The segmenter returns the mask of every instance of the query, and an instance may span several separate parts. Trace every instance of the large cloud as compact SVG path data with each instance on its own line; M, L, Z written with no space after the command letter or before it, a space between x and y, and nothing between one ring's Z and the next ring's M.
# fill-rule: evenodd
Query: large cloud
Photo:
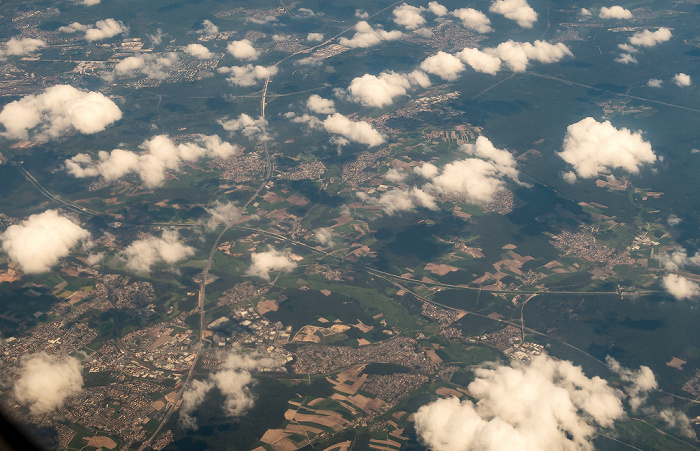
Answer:
M557 62L567 56L573 56L568 47L562 43L551 44L545 41L537 40L532 43L524 42L516 42L509 40L500 44L495 48L490 48L484 49L484 52L499 58L510 67L513 71L518 72L525 71L531 59L543 63L550 63Z
M599 14L599 17L605 19L631 19L633 16L631 11L620 6L615 5L610 7L601 7Z
M475 379L467 388L477 402L466 400L461 402L456 398L442 399L420 408L414 417L416 430L422 441L435 451L470 450L593 450L591 440L598 427L609 427L624 415L620 394L599 377L588 378L580 368L567 361L557 361L545 356L535 356L528 365L514 360L510 366L486 366L475 370Z
M67 172L78 178L95 177L100 176L109 181L115 180L131 173L137 173L144 184L149 187L161 186L165 182L167 171L178 172L182 164L186 162L193 162L205 157L214 158L227 158L239 152L240 148L223 141L216 135L199 135L192 141L176 144L168 135L158 135L144 142L140 146L143 151L139 153L121 149L115 149L110 152L102 151L98 153L98 159L94 160L87 154L78 154L65 162Z
M251 140L265 141L271 139L267 131L267 122L265 118L259 117L257 120L243 112L238 118L225 118L218 121L219 124L226 130L232 133L239 132Z
M245 274L262 278L266 280L270 280L269 271L275 271L290 272L297 267L297 264L289 258L288 254L270 247L268 251L251 254L251 266Z
M0 235L3 250L9 255L10 259L18 263L25 273L39 273L47 271L58 262L60 258L67 256L72 248L82 241L87 241L90 237L89 232L78 225L68 218L59 214L56 210L48 210L43 213L32 215L19 224L12 225Z
M220 73L232 75L226 79L227 81L236 86L242 86L246 87L255 85L260 81L275 76L278 72L278 67L274 65L272 66L264 66L248 64L249 65L243 66L221 67L216 70Z
M478 32L479 33L486 33L494 30L490 27L490 19L482 12L472 8L460 8L462 9L457 9L451 12L452 15L460 19L464 27Z
M694 298L700 295L700 285L684 277L674 274L668 274L662 278L662 284L665 290L676 299L681 300Z
M188 257L194 255L195 251L192 247L185 245L179 241L179 235L177 231L171 230L163 231L162 238L150 237L134 241L122 252L122 256L126 261L126 268L137 273L148 273L153 265L163 262L171 265Z
M635 46L652 47L659 43L669 41L672 36L671 32L668 28L662 27L657 30L654 33L647 29L633 34L633 35L629 40L630 44Z
M74 22L67 26L61 26L58 30L62 32L69 33L84 32L84 38L88 41L97 41L113 37L119 34L128 32L130 30L123 23L112 18L97 21L94 26L89 26Z
M677 271L687 266L700 266L700 252L696 252L693 256L689 256L686 249L680 247L676 247L669 253L660 254L658 258L664 268L669 271ZM677 224L679 221L674 215L673 220L669 217L669 223L673 222Z
M631 173L638 173L640 168L643 164L656 162L656 157L650 143L644 140L640 131L633 132L626 128L617 129L609 121L597 122L593 117L588 117L578 122L568 126L563 145L563 151L558 154L562 159L573 166L576 176L583 178L597 177L602 174L607 174L614 169L622 169Z
M207 393L216 386L224 397L224 408L228 416L240 416L252 407L255 402L255 396L250 387L256 382L251 373L255 369L271 368L284 363L277 359L256 351L247 353L238 348L233 348L224 359L218 370L210 374L209 379L205 381L194 380L183 394L183 402L180 412L180 420L183 427L188 428L196 428L196 422L192 415L197 407L203 402Z
M422 87L426 87L430 86L430 81L426 74L419 71L415 71L409 74L402 74L394 72L382 72L378 77L367 73L361 77L357 77L352 80L348 88L350 94L352 99L361 103L366 106L377 107L381 107L392 104L395 97L405 95L410 88L417 85Z
M46 89L43 93L35 95L29 95L5 105L0 114L0 122L5 128L5 132L1 135L13 139L27 139L31 130L37 139L43 139L56 138L70 131L75 130L84 134L93 134L101 131L122 117L122 113L117 105L103 94L89 91L85 92L68 85L57 85Z
M404 26L407 30L414 30L424 25L426 21L422 14L426 9L422 7L416 7L404 3L393 10L394 21L396 24Z
M253 47L251 41L244 39L239 41L233 41L228 44L227 49L234 57L243 60L255 60L259 57L260 53L258 50Z
M490 11L504 16L509 19L516 21L521 27L528 28L532 28L535 21L537 21L537 13L529 5L526 0L495 0L490 7Z
M383 41L400 39L403 35L402 31L395 30L391 31L387 31L380 29L374 29L365 21L360 21L355 26L355 35L350 39L342 37L338 41L340 45L352 48L367 48L378 44Z
M36 415L49 413L62 406L67 398L81 392L83 384L81 363L71 356L59 357L50 355L44 352L40 352L29 355L24 355L21 360L21 367L19 371L19 378L14 385L14 395L19 402L29 404L30 412Z
M480 136L474 144L465 144L460 148L466 153L474 157L455 161L447 164L441 169L427 162L415 171L430 181L423 189L429 191L433 190L443 193L463 196L470 202L490 202L495 194L505 187L504 179L510 179L518 183L519 172L516 168L516 161L510 153L505 150L497 149L488 138Z
M7 56L20 56L32 53L39 49L44 47L47 45L43 40L31 38L21 38L19 39L14 37L0 45L0 59L1 59Z
M335 113L326 118L323 122L323 126L328 132L339 135L351 141L366 145L373 147L383 143L385 138L368 123L363 121L353 121L339 113Z
M460 73L466 69L460 59L451 54L441 51L427 58L421 62L420 67L423 71L436 75L446 80L452 81L456 80Z

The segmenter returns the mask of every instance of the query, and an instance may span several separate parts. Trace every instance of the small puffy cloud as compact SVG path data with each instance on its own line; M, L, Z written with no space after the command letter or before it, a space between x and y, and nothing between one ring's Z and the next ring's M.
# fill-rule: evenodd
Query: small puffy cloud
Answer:
M639 49L627 43L621 43L623 44L618 44L618 47L623 51L629 53L635 53L639 52Z
M207 59L212 59L215 55L207 48L203 44L193 43L188 45L184 48L184 52L198 59L206 60Z
M682 300L694 298L700 295L700 285L681 276L674 274L669 274L663 277L662 282L663 288L677 300Z
M218 33L219 32L219 28L214 23L209 20L205 20L201 23L203 28L197 31L198 34L209 35L213 35Z
M100 4L100 0L83 0L82 3L85 6L93 6L99 4Z
M676 215L674 214L670 214L667 220L667 224L670 226L676 226L682 222L682 219Z
M669 271L677 271L688 266L700 266L700 252L696 252L693 256L689 256L686 250L681 247L675 247L670 253L660 254L658 258L662 266ZM679 217L673 215L668 219L670 226L672 221L676 225L681 222Z
M307 36L307 41L310 42L322 42L324 39L324 35L321 33L309 33Z
M490 202L496 193L504 188L506 177L518 183L519 172L516 168L516 161L510 153L505 150L497 149L488 138L480 136L474 144L463 144L460 149L473 157L447 163L441 170L430 164L425 164L415 172L430 180L424 188L429 191L434 190L443 193L458 195L465 197L470 202Z
M580 368L567 361L559 361L544 355L535 357L528 363L514 361L508 366L488 365L475 370L475 379L467 388L477 402L466 400L461 402L456 398L441 399L420 408L414 416L416 431L420 439L433 451L445 451L474 449L485 450L536 450L593 449L592 440L598 428L612 426L615 420L623 418L624 410L617 390L610 387L604 379L587 377Z
M140 145L142 152L138 153L122 149L115 149L110 152L102 151L98 153L98 160L93 160L89 155L81 153L66 161L65 166L67 171L76 178L83 178L100 176L108 181L113 181L131 173L138 174L143 183L150 188L161 186L165 182L167 171L178 172L183 162L193 162L205 157L214 158L227 158L239 152L240 148L223 141L216 135L199 135L192 141L177 144L166 135L158 135L146 141Z
M89 26L74 22L67 26L63 26L58 29L58 31L68 33L84 32L84 38L88 41L96 41L106 39L128 32L130 30L123 23L112 18L97 21L94 26Z
M224 203L217 200L210 208L205 208L210 217L207 223L207 228L211 230L216 229L219 225L230 226L241 217L241 209L234 205L233 203L229 202Z
M163 262L170 265L194 255L195 249L184 244L179 241L179 232L172 230L169 231L165 230L160 238L151 236L147 238L134 241L120 254L126 261L126 268L137 273L148 273L153 265Z
M234 347L222 360L218 370L210 374L208 380L194 380L184 392L182 397L183 401L180 411L180 424L186 429L196 429L197 425L196 421L192 415L197 407L202 403L211 389L217 387L224 397L224 410L228 416L240 416L255 405L255 396L251 389L252 385L256 382L251 372L257 370L278 366L284 363L277 359L256 351L252 352L245 352L240 348Z
M18 39L14 37L4 43L0 44L0 59L9 56L20 56L30 54L47 45L43 40L31 38L22 38Z
M384 176L385 180L396 183L401 182L406 178L408 174L403 170L398 169L394 168L390 168Z
M630 44L635 46L652 47L659 43L669 41L672 36L671 32L668 28L662 27L657 30L654 33L647 29L633 34L633 35L629 40Z
M446 80L453 81L457 79L460 73L466 69L460 59L451 54L441 51L427 58L421 62L420 67L425 72L436 75Z
M312 94L308 99L306 105L309 110L314 113L319 114L332 114L336 112L333 100L326 99L316 94Z
M649 80L646 85L648 87L656 88L660 88L662 86L663 82L662 80L653 78Z
M692 439L697 439L696 435L690 420L687 415L682 412L676 411L672 409L664 409L659 414L660 418L671 427L677 429L681 434L684 437Z
M32 414L37 415L50 413L62 406L67 398L78 394L82 391L83 383L81 363L75 358L69 356L59 357L50 355L44 352L24 355L21 360L21 366L19 370L19 378L15 381L13 389L15 398L21 403L28 404Z
M577 176L581 178L587 178L596 177L602 174L609 174L612 169L622 169L631 173L638 173L641 165L655 163L656 157L650 143L644 140L640 131L633 132L626 128L617 129L609 121L599 122L590 116L578 122L568 126L563 145L563 151L558 154L563 160L572 165Z
M265 141L271 139L267 131L267 122L264 118L260 117L256 119L244 113L237 118L228 119L228 118L219 120L218 123L226 130L232 133L239 132L251 140L255 139L259 141Z
M396 24L404 26L407 30L414 30L424 25L426 21L422 14L426 9L422 7L416 7L404 3L393 10L394 21Z
M366 12L366 11L359 9L358 8L355 12L355 17L356 17L363 20L369 18L369 13Z
M630 54L626 53L625 54L621 54L618 58L615 59L616 62L623 64L637 63L638 62L636 58Z
M515 21L520 26L524 28L532 28L535 21L537 21L537 13L529 5L526 0L495 0L491 5L489 10L494 13L503 15L507 18Z
M428 3L428 9L434 14L439 17L440 17L444 16L448 14L448 10L447 8L436 1L432 1Z
M332 247L334 245L332 229L328 228L320 228L315 231L314 236L319 243L324 246L328 246Z
M642 366L637 370L632 370L621 366L614 358L607 356L606 361L609 369L618 375L624 383L625 381L624 390L627 395L627 400L633 411L637 411L646 401L649 393L657 388L658 384L652 371L648 366Z
M532 43L516 42L509 40L500 44L495 48L487 48L482 51L499 58L515 72L521 72L526 70L531 59L542 63L550 63L557 62L567 56L573 56L568 47L562 43L551 44L545 41L537 40Z
M404 189L394 189L383 194L376 200L376 204L380 206L386 214L391 215L404 211L413 211L417 206L421 206L433 210L438 208L433 196L420 188L414 187L410 190Z
M633 16L631 11L622 7L618 5L616 5L609 7L602 7L599 13L599 17L603 19L631 19Z
M479 33L486 33L494 30L490 27L490 19L482 12L472 8L460 8L462 9L457 9L451 12L452 15L460 19L464 27L475 31Z
M228 82L236 86L242 86L246 87L255 85L260 81L275 76L278 72L278 67L274 65L272 66L254 66L250 64L243 66L221 67L217 69L219 73L232 75L226 79Z
M266 280L270 280L269 272L272 271L291 272L298 264L290 259L288 253L282 252L270 247L267 252L251 253L251 265L246 274L248 275L262 278Z
M338 42L341 45L352 48L367 48L378 44L383 41L397 40L403 37L403 33L397 30L387 31L378 28L375 29L365 21L360 21L355 26L355 33L351 39L341 37Z
M413 86L418 84L424 87L430 86L430 82L427 76L421 72L416 72L406 75L393 72L383 72L378 76L367 74L353 79L348 88L352 100L359 102L366 106L375 107L381 107L392 104L395 97L406 95L408 90Z
M158 79L165 79L169 74L166 69L172 66L178 59L177 54L173 52L162 55L143 54L127 57L115 65L113 72L104 76L108 81L112 81L116 78L123 78L134 77L140 75Z
M259 51L253 47L251 41L247 39L245 39L238 41L233 41L228 44L227 49L231 55L232 55L236 58L243 60L256 60L259 56Z
M678 86L681 87L687 87L691 85L692 84L691 77L688 75L684 73L677 73L673 78L674 83Z
M585 8L581 8L580 13L581 15L585 17L589 17L592 16L592 12Z
M457 54L460 60L472 67L475 71L494 75L500 70L502 62L500 58L481 51L475 48L465 48Z
M46 272L62 258L70 254L71 249L81 242L87 242L90 238L90 233L68 218L59 214L57 210L48 210L43 213L32 215L18 224L12 225L5 230L0 236L3 250L8 254L11 260L17 262L24 273L39 273Z
M347 117L339 113L335 113L327 117L323 122L323 126L328 132L339 135L351 141L373 147L383 143L385 141L383 136L368 123L363 121L352 121Z
M74 130L84 134L93 134L101 131L122 117L119 107L111 100L99 92L83 91L68 85L57 85L46 89L42 94L29 95L5 105L0 113L0 122L5 128L4 137L15 139L28 139L30 132L38 139L56 138Z

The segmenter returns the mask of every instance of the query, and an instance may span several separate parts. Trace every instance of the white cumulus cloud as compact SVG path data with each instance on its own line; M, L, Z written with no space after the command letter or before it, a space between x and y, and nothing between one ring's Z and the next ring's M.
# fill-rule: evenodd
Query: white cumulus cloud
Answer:
M351 141L366 145L372 147L382 144L385 140L383 136L368 123L363 121L352 121L347 117L339 113L335 113L326 118L323 122L323 126L328 132L339 135Z
M619 57L614 60L617 62L623 64L627 64L636 63L638 62L636 58L630 54L626 53L624 53L619 56Z
M332 229L328 228L318 228L314 233L314 237L321 245L326 246L330 246L330 247L334 246Z
M70 254L71 249L81 242L87 242L90 238L89 232L55 210L48 210L42 213L31 215L20 223L8 227L0 236L3 250L8 254L11 260L17 262L24 273L39 273L46 272L62 258Z
M196 43L192 43L183 48L184 52L198 59L206 60L207 59L212 59L215 55L207 48L204 45Z
M460 73L464 71L466 68L460 59L451 54L441 51L427 58L421 62L420 67L425 72L436 75L446 80L453 81L457 79Z
M537 21L537 14L531 6L527 2L527 0L495 0L490 7L491 12L502 15L509 19L514 20L520 26L524 28L532 28L535 21Z
M165 230L160 238L154 237L153 236L132 242L120 255L126 260L126 268L137 273L148 273L153 265L163 262L170 265L194 255L195 249L184 244L179 241L179 232L172 230Z
M246 273L248 275L262 278L266 280L270 280L269 271L275 271L290 272L297 267L296 263L290 259L288 254L270 247L266 252L251 253L251 265Z
M351 39L341 37L338 42L341 45L352 48L367 48L378 44L383 41L387 41L399 39L403 36L403 32L396 30L390 31L386 31L382 29L375 29L365 21L360 21L355 26L355 33Z
M494 75L500 70L502 62L500 58L474 48L465 48L457 54L460 60L472 67L475 71Z
M321 33L309 33L307 36L307 41L312 42L322 42L324 39L324 35Z
M622 7L618 5L616 5L609 7L601 7L599 14L599 17L605 19L631 19L633 16L631 11Z
M651 78L647 83L647 87L658 88L662 87L663 81L661 81L663 80Z
M220 225L229 226L239 219L241 216L241 209L230 202L221 202L217 200L210 208L205 208L210 217L207 223L207 228L211 230L215 229Z
M2 135L12 139L27 139L31 131L34 136L39 139L55 138L74 130L84 134L93 134L101 131L122 117L122 113L117 105L103 94L96 92L80 90L68 85L57 85L46 89L42 94L29 95L5 105L0 113L0 123L6 128Z
M633 34L633 35L629 40L630 44L635 46L652 47L659 43L669 41L672 36L671 32L668 28L662 27L657 30L654 33L647 29Z
M442 399L421 407L415 415L415 427L420 439L434 451L444 451L476 449L485 451L516 450L593 450L592 439L599 427L608 427L625 415L618 391L608 386L606 381L598 377L588 378L580 368L567 361L557 361L543 355L534 357L529 364L514 361L508 366L485 366L475 370L475 379L467 388L477 402L466 400L461 402L456 398Z
M81 364L76 358L68 356L60 357L50 355L44 352L24 355L21 360L21 367L19 371L19 378L15 381L13 389L15 397L19 402L28 404L32 414L36 415L49 413L61 407L67 398L80 393L83 385L82 370Z
M691 85L692 84L691 77L688 75L684 73L677 73L673 78L674 83L678 86L681 87L687 87Z
M253 47L251 41L247 39L245 39L238 41L233 41L228 44L227 49L231 55L232 55L236 58L243 60L256 60L259 56L259 51Z
M214 23L209 20L204 20L202 23L202 29L197 31L198 34L209 35L213 35L218 33L219 32L219 28Z
M644 140L640 131L633 132L626 128L617 129L609 121L599 122L590 116L578 122L568 126L563 145L563 151L558 154L563 160L572 165L577 176L581 178L587 178L596 177L602 174L609 174L612 169L622 169L631 173L638 173L642 165L655 163L656 157L650 143Z
M69 33L84 32L84 38L88 41L96 41L110 38L120 34L126 33L130 30L123 23L112 18L97 21L94 26L83 25L78 22L74 22L67 26L63 26L58 29L58 31Z
M537 40L533 43L525 42L516 42L509 40L500 44L495 48L487 48L482 51L499 58L515 72L520 72L525 71L531 60L543 63L552 63L557 62L567 56L573 56L569 48L562 43L551 44L545 41Z
M267 120L261 117L256 119L244 113L242 113L239 117L230 119L226 118L219 120L218 123L226 130L232 133L239 132L251 140L265 141L271 139L267 131Z
M447 8L436 1L432 1L428 3L428 9L434 14L439 17L440 17L444 16L448 14L448 10Z
M319 114L332 114L336 112L333 100L326 99L316 94L312 94L308 99L306 105L309 110L314 113Z
M649 393L657 388L658 386L655 376L650 368L646 366L642 366L637 370L632 370L621 366L614 358L607 356L606 362L610 370L618 375L623 382L625 382L624 387L628 402L633 411L637 411L646 401Z
M664 289L676 299L681 300L696 298L700 293L700 285L684 277L674 274L669 274L663 277L662 282Z
M96 177L100 176L110 182L131 173L138 174L143 183L150 188L161 186L165 181L168 171L178 172L182 164L186 162L193 162L205 157L214 158L227 158L239 152L240 148L224 141L216 135L198 135L194 140L177 144L168 135L158 135L146 141L140 145L142 152L138 153L122 149L115 149L110 152L100 151L96 160L87 154L81 153L66 161L65 166L67 171L76 178Z
M161 79L165 79L170 73L166 70L178 61L177 53L171 52L163 55L143 54L127 57L116 64L112 73L106 74L104 78L111 82L117 78L123 78L134 77L141 74L152 78Z
M430 86L430 82L427 76L418 70L412 73L408 74L402 74L394 72L382 72L378 77L367 73L361 77L357 77L352 80L348 88L352 100L359 102L366 106L375 107L381 107L392 104L395 97L406 95L408 90L417 85L424 87Z
M414 30L424 25L426 21L422 14L426 9L422 7L416 7L404 3L393 10L394 22L399 25L403 26L409 30Z
M20 56L32 53L46 46L46 42L42 40L33 38L21 38L19 39L14 37L0 45L0 59L9 56Z
M278 67L274 65L272 66L264 66L248 64L249 65L243 66L221 67L216 70L220 73L231 75L226 80L233 85L246 87L255 85L260 81L275 76L278 72Z
M460 19L465 28L473 30L479 33L486 33L494 30L490 27L490 19L482 12L472 8L460 8L462 9L457 9L451 12L452 15Z

